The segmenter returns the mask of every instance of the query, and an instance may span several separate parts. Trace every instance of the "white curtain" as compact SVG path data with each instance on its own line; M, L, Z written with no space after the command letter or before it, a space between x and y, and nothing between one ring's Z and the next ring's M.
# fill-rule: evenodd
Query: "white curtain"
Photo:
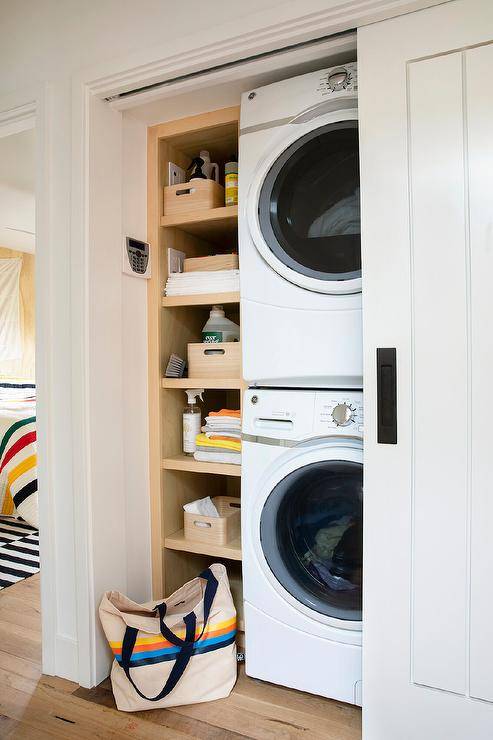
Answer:
M0 360L16 360L22 357L20 315L20 274L22 263L22 258L0 259Z

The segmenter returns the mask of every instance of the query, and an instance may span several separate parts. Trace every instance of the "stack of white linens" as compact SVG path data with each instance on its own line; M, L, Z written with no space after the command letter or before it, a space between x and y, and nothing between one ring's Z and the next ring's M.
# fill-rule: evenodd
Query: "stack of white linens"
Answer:
M207 271L196 271L170 274L167 281L165 291L167 296L189 295L205 293L226 292L239 292L239 276L240 272L237 268L229 270Z
M196 436L196 451L193 455L197 461L241 464L241 416L239 410L222 409L219 411L210 413L205 420L205 424L202 428L202 433Z

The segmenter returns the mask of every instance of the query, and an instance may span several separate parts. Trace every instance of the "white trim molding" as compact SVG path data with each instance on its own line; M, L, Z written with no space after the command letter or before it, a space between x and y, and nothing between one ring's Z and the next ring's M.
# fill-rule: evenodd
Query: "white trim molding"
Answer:
M27 130L35 128L36 122L36 101L34 100L0 111L0 138L4 137Z
M37 249L35 270L36 296L36 375L37 397L38 469L40 538L40 556L42 564L41 587L42 649L42 667L44 673L63 676L75 676L77 671L77 655L74 649L70 652L59 649L61 637L57 616L57 601L60 596L57 580L56 530L54 488L54 426L56 392L53 377L53 314L52 269L54 242L53 233L53 195L51 186L53 153L53 138L51 128L50 90L47 85L33 90L20 91L0 98L0 138L34 128L36 129L36 235Z
M223 39L210 44L203 44L203 32L198 32L175 40L167 38L165 44L133 55L125 60L118 60L86 70L83 76L94 95L105 98L219 65L233 62L263 53L322 38L388 18L443 3L445 0L350 0L340 1L314 0L304 3L304 8L311 6L314 10L300 14L300 2L292 0L280 7L273 8L242 18L243 33L238 34L238 22L225 23L215 31Z

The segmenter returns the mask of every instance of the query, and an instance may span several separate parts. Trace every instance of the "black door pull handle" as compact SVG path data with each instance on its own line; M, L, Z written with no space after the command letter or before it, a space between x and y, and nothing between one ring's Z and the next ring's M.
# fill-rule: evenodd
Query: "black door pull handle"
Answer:
M381 444L397 444L397 387L396 364L396 348L377 348L377 442Z

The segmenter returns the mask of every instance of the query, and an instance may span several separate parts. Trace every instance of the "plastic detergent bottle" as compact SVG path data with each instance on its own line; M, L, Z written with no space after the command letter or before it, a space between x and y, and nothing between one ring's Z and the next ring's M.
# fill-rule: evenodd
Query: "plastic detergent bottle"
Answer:
M202 342L209 343L216 343L238 341L240 340L240 327L230 320L225 317L225 313L222 306L214 305L210 312L210 316L202 331Z
M229 161L225 164L225 204L226 206L238 204L238 163L234 157L232 156Z
M202 395L205 389L189 389L185 391L188 398L188 403L183 412L183 450L185 454L192 455L196 449L196 436L201 432L201 412L196 400L197 396L203 401Z

